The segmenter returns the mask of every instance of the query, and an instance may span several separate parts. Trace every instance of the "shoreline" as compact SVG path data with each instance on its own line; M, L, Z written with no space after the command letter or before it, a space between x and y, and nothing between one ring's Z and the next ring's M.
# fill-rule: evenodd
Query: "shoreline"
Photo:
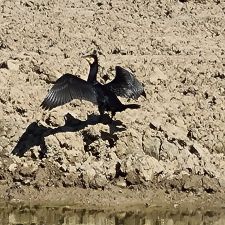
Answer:
M196 208L205 208L206 204L208 208L220 208L224 206L225 201L225 197L222 192L212 193L214 194L202 193L197 195L192 193L187 193L183 192L179 193L176 191L168 193L164 189L156 190L135 190L123 189L115 187L108 190L98 190L78 188L61 188L50 187L40 191L31 187L24 187L20 189L8 191L5 186L5 192L1 188L1 202L7 202L10 204L37 205L44 206L74 206L79 208L101 210L114 210L118 211L123 210L131 210L134 208L164 207L179 208L189 207Z

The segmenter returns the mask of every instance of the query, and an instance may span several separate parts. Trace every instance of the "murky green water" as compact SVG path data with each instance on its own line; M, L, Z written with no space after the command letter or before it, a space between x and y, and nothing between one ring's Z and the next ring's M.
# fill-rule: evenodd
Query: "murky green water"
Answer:
M36 225L79 225L83 224L90 225L176 225L206 225L210 224L217 225L225 225L225 209L215 210L197 210L193 211L189 208L181 210L177 208L165 209L158 207L141 208L129 211L124 210L119 212L104 210L99 211L93 210L78 209L74 207L55 207L27 206L5 205L0 208L0 224L5 225L23 225L27 224Z

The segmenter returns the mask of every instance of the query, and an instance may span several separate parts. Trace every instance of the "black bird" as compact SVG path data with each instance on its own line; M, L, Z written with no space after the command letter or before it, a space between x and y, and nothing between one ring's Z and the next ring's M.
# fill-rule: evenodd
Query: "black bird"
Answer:
M121 112L127 109L127 108L134 109L140 108L140 105L136 104L122 104L115 94L104 86L98 82L90 81L92 79L94 72L94 66L90 66L89 81L86 81L74 75L68 73L61 76L55 83L48 93L41 105L42 109L50 110L58 106L63 105L69 102L74 99L86 100L98 105L98 109L101 116L107 111L112 113L112 119L116 112Z
M116 74L115 78L110 82L104 85L104 87L108 90L109 90L118 96L127 98L138 99L141 95L145 97L146 99L146 94L144 90L143 84L142 84L138 81L134 75L125 69L119 66L115 67ZM97 83L98 61L98 59L96 51L94 51L93 54L88 55L82 57L86 58L89 63L90 67L90 72L87 81L90 83ZM88 61L91 57L92 61Z

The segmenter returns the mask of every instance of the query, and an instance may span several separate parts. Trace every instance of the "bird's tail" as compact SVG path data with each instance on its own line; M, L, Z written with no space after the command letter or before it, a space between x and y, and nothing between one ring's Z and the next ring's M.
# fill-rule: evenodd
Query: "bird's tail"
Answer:
M129 108L130 109L137 109L141 107L140 105L136 104L127 104L125 105L124 106L124 110Z

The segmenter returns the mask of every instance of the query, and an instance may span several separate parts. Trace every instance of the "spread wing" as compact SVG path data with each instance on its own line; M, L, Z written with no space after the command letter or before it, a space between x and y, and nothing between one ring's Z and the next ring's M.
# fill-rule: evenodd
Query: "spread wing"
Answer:
M114 79L110 82L104 85L106 88L113 92L118 96L123 97L137 99L140 95L146 96L143 85L137 80L133 74L119 66L116 66L115 69L116 71L116 75Z
M91 102L93 103L97 103L97 95L94 87L90 84L78 77L70 74L64 74L58 79L48 93L44 100L41 104L42 109L48 109L50 110L56 107L64 104L69 102L74 99L86 100Z

